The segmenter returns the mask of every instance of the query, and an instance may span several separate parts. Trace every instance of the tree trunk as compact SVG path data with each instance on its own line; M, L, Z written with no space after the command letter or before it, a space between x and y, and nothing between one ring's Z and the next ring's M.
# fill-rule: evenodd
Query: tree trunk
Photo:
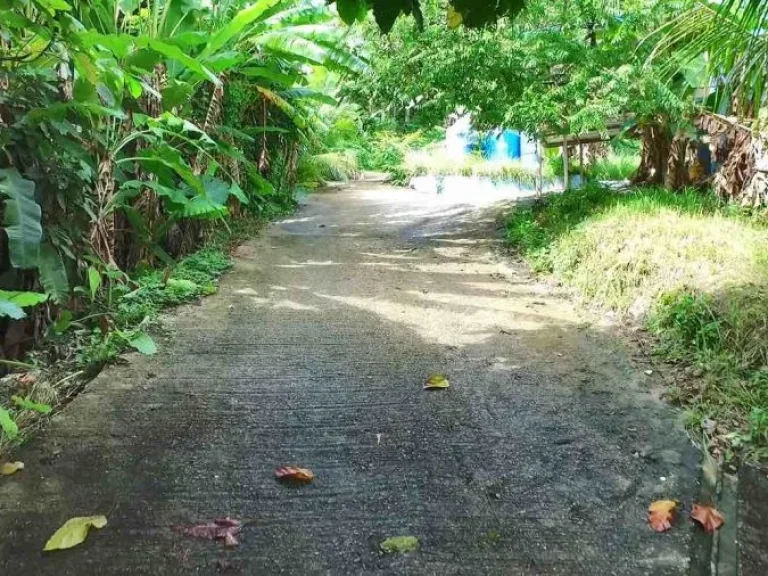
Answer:
M689 184L688 157L689 140L679 131L673 139L669 148L669 153L664 180L664 186L670 190L680 190Z
M671 144L671 135L667 123L650 123L643 127L641 162L631 181L635 184L660 185L665 182L669 160Z

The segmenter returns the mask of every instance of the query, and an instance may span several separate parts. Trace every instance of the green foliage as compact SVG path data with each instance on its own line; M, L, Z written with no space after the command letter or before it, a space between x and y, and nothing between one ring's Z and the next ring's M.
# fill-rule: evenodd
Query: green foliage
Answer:
M402 127L413 122L421 126L442 125L455 111L469 111L479 129L506 125L536 136L545 133L576 133L604 129L611 119L629 114L641 124L661 115L679 119L685 111L688 102L664 84L655 64L647 62L652 46L641 41L659 25L675 15L669 3L639 2L601 3L585 0L549 2L543 0L527 2L527 10L514 20L504 19L495 26L478 30L432 26L421 32L404 22L397 22L388 37L380 37L377 30L366 28L364 34L370 48L370 71L344 87L345 94L375 118L395 119ZM445 4L436 0L422 3L427 21L444 18Z
M35 306L44 302L48 299L48 295L39 293L30 292L10 291L0 290L0 318L5 317L16 319L21 319L27 316L22 308Z
M418 25L423 26L424 21L423 6L426 0L329 0L329 4L335 1L340 17L349 24L364 20L368 10L372 10L379 28L385 33L389 32L400 15L413 15ZM468 27L481 27L491 24L504 17L514 17L525 7L525 0L450 0L450 4L456 15L454 20L449 21L449 25L455 26L462 23Z
M327 181L344 182L355 179L360 173L357 153L353 150L344 150L336 152L329 152L303 156L298 168L298 180L304 187L313 188Z
M230 256L220 248L208 247L184 258L170 270L148 270L116 283L108 290L97 291L97 304L105 308L104 315L110 317L115 329L103 332L103 326L110 324L100 321L93 325L75 319L70 322L74 329L72 336L78 349L78 364L81 369L102 365L111 361L129 346L144 354L155 354L157 346L145 330L156 322L160 313L163 309L193 301L201 297L215 293L217 279L232 266ZM68 338L65 333L59 337ZM96 315L99 320L103 315Z
M0 169L0 193L7 198L3 206L4 219L4 228L8 238L10 259L13 267L21 269L28 269L37 266L42 236L41 217L41 209L34 197L35 189L35 183L22 177L16 169Z
M13 440L18 436L19 430L18 426L13 417L10 411L0 406L0 429L9 439Z
M768 315L768 228L760 216L744 215L719 206L712 197L692 191L677 194L661 189L636 190L617 192L592 186L553 197L546 203L516 210L508 221L508 238L538 271L552 274L590 303L619 314L640 318L657 338L659 354L688 366L695 375L692 382L683 381L670 394L689 409L689 425L709 434L715 424L732 432L729 437L732 448L742 450L746 457L768 456L763 414L768 404L768 331L764 320Z
M612 152L605 156L585 165L584 170L584 176L589 181L618 181L629 180L637 170L640 162L640 154L636 151L623 151L618 153ZM548 171L556 175L562 175L564 170L562 155L547 160ZM569 165L571 174L580 174L582 169L575 157Z
M677 16L657 28L652 38L656 43L650 59L661 68L668 77L681 79L692 89L707 87L708 98L702 104L722 114L734 113L741 116L755 117L757 109L765 102L765 88L768 78L765 61L768 56L768 48L762 37L768 21L768 4L761 0L728 0L724 2L701 1L688 3Z
M147 355L154 355L157 351L157 347L153 339L147 334L141 331L126 334L120 332L120 336L124 338L130 346L142 354Z
M28 398L23 398L15 395L10 397L15 405L24 410L28 410L44 414L49 414L53 411L50 405L33 401Z

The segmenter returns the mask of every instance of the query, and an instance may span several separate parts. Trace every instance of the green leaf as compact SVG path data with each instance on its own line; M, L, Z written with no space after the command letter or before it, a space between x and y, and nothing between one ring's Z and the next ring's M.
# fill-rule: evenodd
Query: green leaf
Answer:
M51 413L52 409L50 405L43 403L37 403L32 401L27 398L22 398L18 396L14 395L10 398L16 405L23 409L38 412L43 414L47 414Z
M92 266L88 268L88 277L91 299L94 300L102 282L101 275L95 267Z
M187 204L183 207L182 216L185 218L212 219L222 217L228 215L228 210L226 206L212 202L209 198L203 196L199 196L194 198Z
M310 99L332 106L337 106L338 102L336 99L324 92L303 87L297 87L282 92L281 95L287 99Z
M166 284L167 287L178 290L183 291L190 292L194 292L198 290L200 286L194 282L186 279L173 278L169 278Z
M201 54L202 59L209 57L221 49L231 40L237 36L248 26L256 21L268 10L279 3L282 0L257 0L254 4L241 10L223 27L215 34L209 40L205 48Z
M242 204L248 204L249 200L245 193L239 185L235 182L233 182L229 190L229 194L236 197Z
M262 78L283 86L288 87L297 82L299 75L295 73L287 73L270 67L262 66L249 66L238 70L238 73L250 78Z
M57 334L62 334L68 329L71 324L73 317L72 312L68 310L62 310L57 321L51 326L52 331Z
M61 303L69 296L69 284L63 260L60 254L49 244L44 244L41 250L38 265L41 283L46 292L50 295L52 300L56 303Z
M126 339L130 345L142 354L147 355L154 355L157 351L157 347L153 339L147 334L143 332L138 332Z
M19 306L11 302L3 300L0 300L0 318L4 317L8 317L12 319L17 320L25 318L26 314L23 309Z
M424 385L424 389L426 390L445 389L451 387L448 379L445 375L441 374L432 374L427 380Z
M162 91L162 97L163 107L168 110L178 106L181 106L187 103L194 87L188 83L171 80L168 84Z
M411 536L399 536L386 539L380 545L381 550L386 553L407 553L416 551L419 547L419 542L418 538Z
M7 199L4 206L4 224L9 243L9 251L11 263L14 268L23 269L33 268L37 265L40 251L40 243L42 239L41 210L34 197L35 186L33 182L23 179L15 168L9 169L0 169L0 191Z
M403 11L403 0L376 0L373 9L375 18L378 25L382 32L386 34L390 32L397 18Z
M148 48L157 52L170 59L175 60L217 85L221 84L219 79L206 67L201 64L195 59L189 56L177 46L144 36L137 36L136 41L137 45L143 47Z
M63 0L37 0L37 4L38 4L44 8L50 13L52 14L56 11L71 11L72 7L68 3Z
M357 0L337 0L336 4L338 12L344 22L350 25L358 20L363 21L367 13L367 6L365 1Z
M55 532L47 542L43 550L46 551L61 550L71 548L84 542L91 527L100 529L107 525L107 517L102 516L78 517L70 519Z
M175 204L187 204L188 198L181 189L173 187L164 186L155 181L149 180L143 181L135 180L131 180L123 183L121 187L121 192L126 192L123 196L124 199L129 199L136 195L143 189L150 189L155 192L158 196L166 198Z
M49 295L40 293L30 292L8 291L0 290L0 317L9 317L13 319L23 319L26 315L22 308L36 305L46 301Z
M13 439L17 437L19 431L18 426L11 415L9 411L4 408L0 407L0 427L5 434L9 439Z

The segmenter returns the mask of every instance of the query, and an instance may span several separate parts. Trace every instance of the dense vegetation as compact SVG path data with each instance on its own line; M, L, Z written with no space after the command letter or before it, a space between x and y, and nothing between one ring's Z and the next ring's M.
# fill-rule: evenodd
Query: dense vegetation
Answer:
M211 292L211 280L220 273L227 254L199 256L199 274L190 274L192 259L177 260L217 236L292 207L300 151L317 127L317 104L335 102L317 80L329 71L344 75L361 71L365 65L348 46L344 30L338 26L335 14L322 3L300 0L229 1L220 3L163 1L12 1L0 6L0 191L4 197L0 305L5 363L13 365L43 336L68 343L44 347L47 357L35 356L34 367L72 360L75 368L89 372L127 345L150 354L156 347L145 331L161 307ZM14 435L13 411L19 418L25 408L0 408L5 436Z

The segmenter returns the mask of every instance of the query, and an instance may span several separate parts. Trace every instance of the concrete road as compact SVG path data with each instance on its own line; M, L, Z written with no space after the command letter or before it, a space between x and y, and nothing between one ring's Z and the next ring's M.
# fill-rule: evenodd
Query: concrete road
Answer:
M494 206L473 205L377 184L359 184L342 191L311 196L297 213L239 249L235 269L222 283L220 293L167 318L168 336L156 357L131 357L128 363L107 369L34 440L14 455L27 465L25 472L0 480L0 575L55 575L320 574L473 575L687 575L696 529L682 518L668 534L655 534L645 522L648 503L662 497L690 503L697 493L698 457L678 422L678 415L659 399L652 382L611 336L585 321L565 298L531 279L522 266L499 254ZM69 517L106 513L110 523L77 549L42 555L44 541ZM237 548L186 538L171 528L227 516L247 520ZM302 488L275 483L273 469L288 463L313 468L317 481ZM380 554L379 542L401 534L419 538L420 550L411 554ZM423 392L423 380L436 371L449 375L450 390Z

